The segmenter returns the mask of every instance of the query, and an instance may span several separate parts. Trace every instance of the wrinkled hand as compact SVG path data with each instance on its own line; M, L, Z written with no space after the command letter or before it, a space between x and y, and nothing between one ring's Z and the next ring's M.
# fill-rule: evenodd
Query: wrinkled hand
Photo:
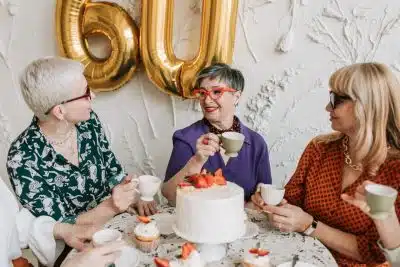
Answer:
M297 232L302 233L311 225L313 221L313 217L309 214L304 211L300 207L293 205L289 204L285 199L277 206L264 205L263 210L268 213L269 213L268 217L272 225L284 232Z
M214 154L220 150L220 144L219 146L220 141L218 136L212 133L208 133L199 137L196 143L196 149L195 158L198 163L202 165L207 161L209 156L213 156Z
M370 184L376 184L370 181L364 181L363 184L359 185L356 190L354 196L351 196L347 194L343 194L342 193L341 198L348 203L358 208L363 212L368 215L368 216L373 217L369 212L370 211L370 207L368 205L366 201L366 192L365 187Z
M112 201L115 208L117 209L118 213L125 212L128 208L130 206L136 203L139 195L137 188L137 182L133 181L133 177L128 175L124 179L121 183L115 186L112 191Z
M136 205L137 212L138 212L140 216L149 216L153 215L157 213L157 204L154 200L152 201L144 201L140 199L139 199Z
M85 267L90 266L103 267L108 266L113 263L114 263L116 259L120 256L121 250L125 244L124 242L120 241L119 242L115 242L101 247L88 249L87 251L80 252L74 257L66 262L62 267Z
M54 235L56 239L63 239L65 243L79 251L83 250L85 247L85 242L90 241L92 238L93 234L101 228L100 226L86 225L71 224L61 223L57 223L54 228Z
M268 217L272 225L284 232L298 232L302 233L312 224L313 218L311 215L303 211L300 207L289 204L284 198L278 206L267 205L263 200L260 193L256 192L251 198L252 201L258 210L268 213Z
M264 211L263 209L265 205L265 202L263 200L260 192L258 192L254 193L251 197L251 200L254 205L255 208L260 211Z

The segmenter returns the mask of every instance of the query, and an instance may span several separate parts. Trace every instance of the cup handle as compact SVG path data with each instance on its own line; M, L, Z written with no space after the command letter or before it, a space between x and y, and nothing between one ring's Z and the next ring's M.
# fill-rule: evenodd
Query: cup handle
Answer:
M132 184L133 182L135 186L136 186L134 190L138 193L140 194L140 192L137 187L139 183L139 179L137 178L133 178L131 181Z

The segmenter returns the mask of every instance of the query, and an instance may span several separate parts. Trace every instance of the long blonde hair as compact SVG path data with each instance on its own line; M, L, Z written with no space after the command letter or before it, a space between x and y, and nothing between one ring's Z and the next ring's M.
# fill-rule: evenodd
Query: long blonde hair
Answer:
M361 162L371 176L375 176L380 167L387 157L400 157L400 84L398 80L388 67L383 64L377 63L361 63L344 67L336 71L330 78L329 85L331 90L339 94L351 96L355 103L354 112L358 124L355 143L356 159ZM342 138L344 134L338 133L323 136L316 138L316 142L321 142L328 143Z

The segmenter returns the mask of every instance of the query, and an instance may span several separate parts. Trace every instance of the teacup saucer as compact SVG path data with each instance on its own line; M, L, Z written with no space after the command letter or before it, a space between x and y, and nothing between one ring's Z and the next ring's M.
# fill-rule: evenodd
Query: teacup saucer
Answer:
M114 262L115 267L135 267L139 265L140 261L140 256L137 250L137 249L134 248L129 246L124 246L121 251L121 256Z

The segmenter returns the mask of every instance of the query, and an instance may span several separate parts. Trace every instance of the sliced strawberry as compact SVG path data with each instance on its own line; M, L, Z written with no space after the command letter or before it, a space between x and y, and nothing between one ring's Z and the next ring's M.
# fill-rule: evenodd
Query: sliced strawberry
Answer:
M271 253L267 250L262 249L258 249L258 256L262 257L265 256L269 255Z
M192 251L196 250L196 246L193 244L188 242L183 245L186 245L188 248L189 246L190 251Z
M189 176L187 180L188 180L188 182L192 183L196 183L200 176L201 178L201 175L197 174L196 174L194 175Z
M206 180L209 187L213 185L214 183L214 176L213 176L209 174L205 175L204 177Z
M207 181L204 177L200 177L196 182L194 185L196 188L207 188L209 187Z
M191 252L195 250L196 249L195 246L190 243L185 243L182 247L182 252L181 257L184 261L185 260L190 256Z
M148 217L144 216L137 216L138 220L143 223L147 223L146 224L150 222L152 220Z
M168 267L169 265L169 261L165 259L157 258L158 257L154 258L154 261L157 267Z
M254 254L258 254L259 249L257 248L251 248L249 251L249 253Z
M193 184L186 182L182 182L177 184L179 185L178 186L182 188L183 187L193 186L191 185Z
M216 170L214 174L216 176L223 176L223 173L221 168L220 168Z
M227 183L225 177L221 176L215 176L214 179L215 184L220 185L226 185Z

